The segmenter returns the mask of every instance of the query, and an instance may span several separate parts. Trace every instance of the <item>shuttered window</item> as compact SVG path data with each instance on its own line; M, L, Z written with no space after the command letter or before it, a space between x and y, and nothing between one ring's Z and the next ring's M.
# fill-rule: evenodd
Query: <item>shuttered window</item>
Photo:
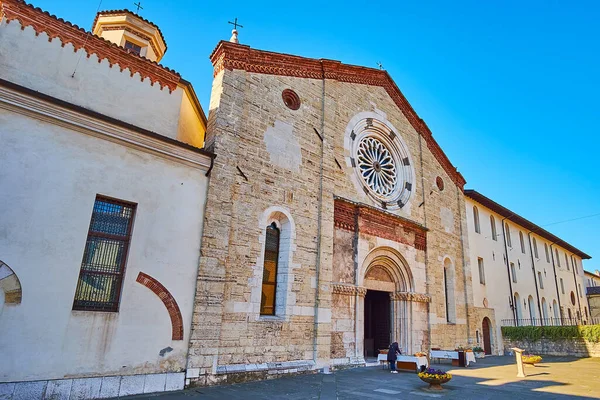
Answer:
M275 310L277 270L279 254L280 231L274 222L266 228L266 236L264 262L261 300L260 315L275 315Z
M118 312L121 289L130 241L133 220L135 212L135 205L130 203L97 196L94 205L74 300L73 309L78 310Z

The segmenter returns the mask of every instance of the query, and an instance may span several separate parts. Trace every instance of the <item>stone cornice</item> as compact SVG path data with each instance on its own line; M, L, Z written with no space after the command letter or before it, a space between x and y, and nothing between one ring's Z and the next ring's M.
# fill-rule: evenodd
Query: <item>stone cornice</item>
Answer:
M82 48L86 53L88 58L94 53L99 61L107 59L111 67L117 64L121 71L128 69L132 77L137 72L144 79L149 78L152 84L158 83L161 88L167 87L171 93L175 90L181 78L178 73L146 58L130 52L119 46L57 17L32 6L20 0L0 0L0 16L4 17L7 24L17 20L23 30L30 25L37 35L44 32L50 40L57 38L61 41L63 47L70 42L76 51Z
M142 129L119 121L108 121L108 117L99 118L99 114L35 92L29 94L22 91L31 91L14 84L0 80L0 109L4 109L56 125L143 151L176 161L208 172L212 164L212 154L181 142Z
M414 128L425 140L431 152L455 184L462 190L466 182L464 178L452 164L433 137L432 133L424 121L420 118L387 72L382 70L351 65L347 65L335 60L314 59L291 55L253 49L248 46L221 41L210 56L214 69L214 76L224 70L243 70L248 72L275 75L314 79L330 79L343 82L383 87Z

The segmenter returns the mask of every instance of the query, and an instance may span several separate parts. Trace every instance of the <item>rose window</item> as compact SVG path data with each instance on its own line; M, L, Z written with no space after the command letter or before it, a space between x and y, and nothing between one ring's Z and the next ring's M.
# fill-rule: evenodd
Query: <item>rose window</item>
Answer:
M395 191L397 184L397 173L395 161L391 153L381 141L374 137L364 137L360 142L358 146L357 157L357 162L361 177L366 185L375 193L383 197L388 197Z
M358 190L370 198L377 206L391 210L404 208L409 202L414 189L414 172L412 160L406 144L396 130L389 122L382 119L368 117L360 119L355 119L347 128L347 140L345 146L349 153L348 161L354 170L356 178L355 182Z

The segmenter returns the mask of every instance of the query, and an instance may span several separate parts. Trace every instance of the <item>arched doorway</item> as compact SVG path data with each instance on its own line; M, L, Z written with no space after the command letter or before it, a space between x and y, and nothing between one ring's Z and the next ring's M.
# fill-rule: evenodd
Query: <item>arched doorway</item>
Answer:
M488 317L484 317L482 324L483 337L484 351L486 355L490 355L492 354L491 345L491 323Z
M386 349L393 340L398 342L403 352L412 352L411 310L407 295L413 292L412 275L404 258L395 249L387 247L379 247L370 252L364 260L359 277L359 285L365 289L362 305L362 312L357 314L362 320L357 322L357 343L362 346L362 354L368 357L377 355L379 349Z

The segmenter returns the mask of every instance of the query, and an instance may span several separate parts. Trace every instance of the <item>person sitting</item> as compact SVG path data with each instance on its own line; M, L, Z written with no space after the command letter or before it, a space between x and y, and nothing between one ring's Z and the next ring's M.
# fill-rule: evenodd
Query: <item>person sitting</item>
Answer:
M391 373L398 373L396 369L396 364L397 356L401 354L398 343L397 342L393 342L390 346L388 350L387 357L387 361L389 362L389 366L391 371Z

